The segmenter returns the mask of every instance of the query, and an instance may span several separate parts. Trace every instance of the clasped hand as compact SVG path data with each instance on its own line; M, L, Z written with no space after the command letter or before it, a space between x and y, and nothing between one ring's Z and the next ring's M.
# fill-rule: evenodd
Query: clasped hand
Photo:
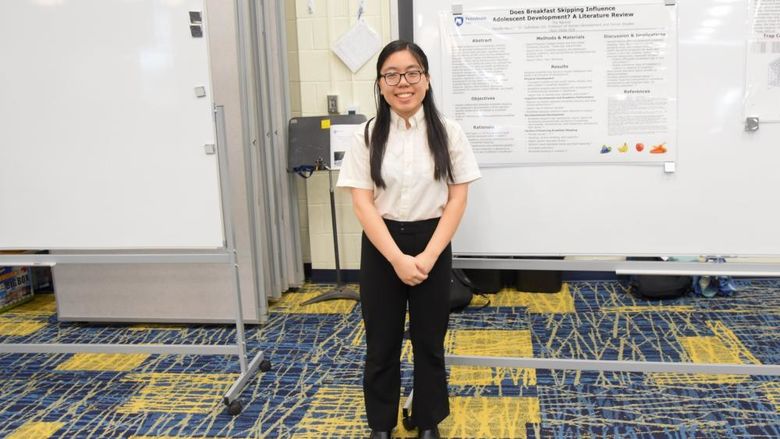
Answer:
M432 268L435 262L434 258L424 252L414 256L404 254L392 262L393 267L398 277L406 284L412 286L418 285L427 279L428 275Z

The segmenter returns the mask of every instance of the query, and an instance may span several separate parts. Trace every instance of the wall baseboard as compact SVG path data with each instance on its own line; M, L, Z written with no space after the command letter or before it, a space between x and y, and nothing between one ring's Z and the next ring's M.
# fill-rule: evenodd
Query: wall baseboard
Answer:
M310 264L304 264L304 268L305 278L307 282L318 283L336 283L336 269L312 269ZM357 283L359 280L359 270L355 269L340 269L342 282L347 283Z

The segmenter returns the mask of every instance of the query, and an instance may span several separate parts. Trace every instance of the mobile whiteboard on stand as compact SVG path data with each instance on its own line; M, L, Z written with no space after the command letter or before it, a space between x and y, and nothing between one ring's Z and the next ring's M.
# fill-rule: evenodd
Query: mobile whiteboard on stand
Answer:
M270 364L259 352L250 359L247 355L229 185L224 108L213 104L203 0L115 2L89 0L65 3L10 2L0 5L0 49L10 67L0 70L0 129L4 133L0 150L0 185L3 189L3 206L14 206L15 212L0 217L0 233L0 250L58 250L57 254L0 255L0 265L218 263L230 266L235 304L236 343L223 345L195 344L0 344L0 353L74 353L83 352L215 355L238 355L241 373L223 398L231 415L242 410L238 395L257 370L269 370Z
M641 11L665 8L671 20L666 20L675 48L676 141L680 147L672 162L644 163L515 163L510 166L491 165L482 168L483 178L471 186L468 207L453 243L454 267L469 268L591 271L613 271L617 274L740 276L763 277L780 275L778 262L751 260L721 264L702 262L665 262L615 260L627 256L689 256L780 257L780 236L777 232L778 204L767 199L767 193L780 185L778 137L780 124L760 122L744 113L745 75L750 20L747 0L722 4L713 0L695 3L670 0L639 1L605 0L595 9L610 10L634 9ZM439 100L471 95L480 79L495 89L475 97L470 112L485 100L493 111L501 101L520 107L525 99L508 99L506 87L521 91L522 98L530 97L524 78L554 78L556 69L600 69L607 60L590 57L575 42L596 36L592 20L615 19L610 37L632 36L628 14L595 13L584 10L595 5L582 1L537 0L521 7L511 0L452 0L437 2L414 0L399 2L401 38L414 40L429 55L431 86ZM448 365L654 372L780 375L779 365L706 364L462 356L447 356ZM472 69L445 63L444 52L455 47L443 35L446 28L458 36L478 26L486 31L466 41ZM651 153L626 139L625 150L618 143L601 150L608 155ZM448 73L473 80L470 87L449 92L442 88ZM549 58L567 54L578 63L555 62L529 67L533 57ZM507 75L482 74L482 70L500 70L513 63L518 72ZM573 260L523 259L528 256L579 256ZM515 49L525 51L525 56L505 56ZM582 27L570 26L573 14ZM763 18L775 18L767 7ZM490 50L475 48L474 44L486 45ZM555 118L563 115L552 112L547 116ZM522 107L512 115L524 115ZM492 127L467 126L474 130Z

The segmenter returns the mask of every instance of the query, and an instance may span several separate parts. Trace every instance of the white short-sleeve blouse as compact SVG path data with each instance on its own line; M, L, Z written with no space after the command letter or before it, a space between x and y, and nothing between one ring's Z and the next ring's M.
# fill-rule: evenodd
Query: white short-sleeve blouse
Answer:
M356 130L351 147L345 154L340 171L337 186L342 187L368 189L373 190L375 204L382 218L399 221L416 221L440 217L448 199L448 181L434 180L434 161L427 142L427 134L423 107L409 121L411 127L407 128L404 119L391 111L391 124L382 166L382 176L387 187L382 189L375 186L370 174L369 150L364 141L365 123ZM460 126L455 122L443 118L449 141L449 150L454 180L454 184L468 183L482 177L471 147Z

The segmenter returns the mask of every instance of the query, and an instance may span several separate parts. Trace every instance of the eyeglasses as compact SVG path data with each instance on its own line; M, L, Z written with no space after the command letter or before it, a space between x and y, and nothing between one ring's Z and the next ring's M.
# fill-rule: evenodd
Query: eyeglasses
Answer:
M407 83L411 85L419 83L424 73L423 71L416 70L412 70L404 73L391 72L380 76L384 78L385 81L388 86L394 86L400 84L401 77L405 77Z

